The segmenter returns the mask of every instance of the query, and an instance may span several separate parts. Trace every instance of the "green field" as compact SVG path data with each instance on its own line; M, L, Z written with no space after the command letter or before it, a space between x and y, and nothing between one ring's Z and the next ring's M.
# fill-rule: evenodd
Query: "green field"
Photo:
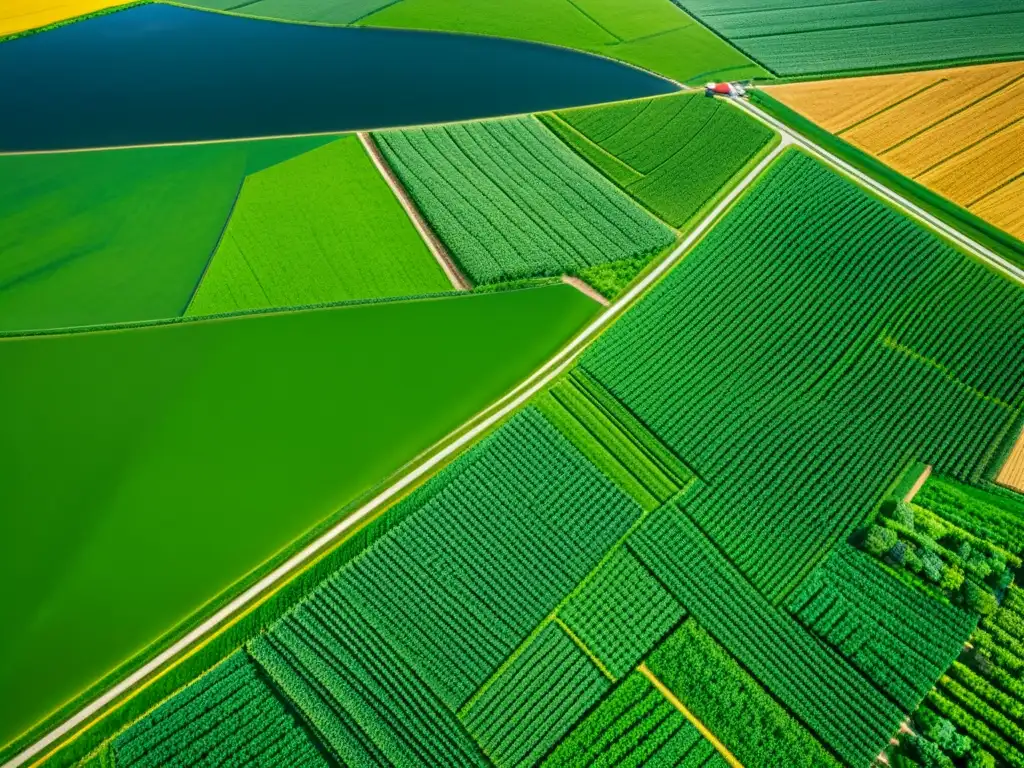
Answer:
M872 2L766 0L673 0L766 68L781 76L915 68L1020 58L1024 51L1024 10L1016 0L878 0Z
M517 0L497 5L483 0L400 0L361 20L362 25L466 32L545 42L593 52L629 63L679 81L698 82L708 79L741 79L768 75L765 71L666 0Z
M0 482L9 514L0 521L2 579L21 585L4 603L9 625L19 628L0 639L0 741L11 738L137 651L231 583L393 471L511 387L552 354L593 312L597 305L571 287L559 286L525 291L335 308L123 330L0 340L0 389L6 438L0 444Z
M533 117L523 117L373 134L384 156L461 269L474 283L482 284L542 276L579 273L595 265L652 255L674 242L674 234L563 145Z
M1024 309L1024 290L956 252L944 242L802 154L790 151L777 162L737 206L643 302L588 350L581 363L707 482L687 499L687 508L735 564L774 602L794 589L829 548L857 527L913 456L961 480L978 481L990 475L992 453L1015 423L1024 398L1021 379L999 390L1000 400L985 389L994 372L1020 370L1024 360L1022 347L995 344ZM973 296L977 314L935 315L933 309L954 304L956 295Z
M189 0L188 5L265 18L325 24L405 28L479 34L547 43L592 52L638 66L678 81L699 82L709 79L739 79L768 76L767 72L667 0L508 0L498 3L481 0L258 0L244 4L236 0Z
M312 137L245 142L0 157L0 254L0 331L18 331L163 319L190 314L435 292L451 288L399 205L355 138Z
M570 146L665 221L678 228L684 228L712 206L720 191L756 157L778 139L774 131L721 101L691 94L663 98L632 101L606 106L569 110L545 116L544 122Z
M246 177L220 243L186 314L199 315L247 309L307 305L352 299L401 296L450 290L452 286L412 225L401 206L355 136L348 136Z

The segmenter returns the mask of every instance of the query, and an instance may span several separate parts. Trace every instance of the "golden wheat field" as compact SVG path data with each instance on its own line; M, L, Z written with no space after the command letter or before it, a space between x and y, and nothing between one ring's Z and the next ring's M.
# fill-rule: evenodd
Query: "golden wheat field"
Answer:
M91 13L100 10L125 4L129 0L3 0L0 4L0 37L11 34L41 27L57 22Z
M996 479L999 484L1024 492L1024 434L1022 434L1002 468Z
M1024 237L1024 182L1024 63L1016 62L912 73L782 85L764 89L774 97L842 138L1016 237Z

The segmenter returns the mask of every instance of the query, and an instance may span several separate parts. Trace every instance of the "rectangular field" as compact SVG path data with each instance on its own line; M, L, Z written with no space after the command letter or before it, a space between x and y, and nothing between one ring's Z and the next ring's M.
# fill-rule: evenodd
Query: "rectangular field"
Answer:
M447 249L474 283L483 284L547 275L576 274L591 266L655 253L673 242L673 233L567 148L532 116L373 134L383 154Z
M774 97L859 148L879 158L895 170L915 180L1017 238L1024 238L1024 217L1021 212L1024 196L1024 155L1020 151L1024 113L1024 63L983 65L918 73L782 85L765 89Z
M626 102L607 106L561 111L544 121L574 149L666 222L683 230L712 205L721 190L755 157L778 138L774 131L720 100L708 99L700 95L687 94L675 96Z
M782 76L903 69L933 65L1012 59L1024 53L1024 11L1015 0L804 0L673 0L772 72Z

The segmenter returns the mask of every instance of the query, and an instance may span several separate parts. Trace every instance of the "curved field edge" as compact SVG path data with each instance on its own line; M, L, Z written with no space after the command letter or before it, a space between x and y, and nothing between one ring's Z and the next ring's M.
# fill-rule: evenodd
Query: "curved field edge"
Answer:
M1015 238L920 184L898 173L887 165L829 132L783 104L762 89L751 91L751 101L792 130L825 149L876 181L893 190L972 239L982 244L1018 267L1024 267L1024 242Z
M436 383L432 384L427 381L417 388L422 391L413 401L433 402L440 399L435 418L410 433L407 428L400 440L396 441L387 436L394 426L388 428L388 420L372 428L380 434L370 442L379 442L382 438L388 440L388 445L394 444L394 449L389 448L385 456L381 457L388 466L380 467L389 473L397 471L395 467L401 462L416 461L412 456L429 449L431 442L444 437L446 431L458 426L465 418L473 416L477 409L485 407L495 398L499 396L522 377L539 365L558 349L598 308L596 304L569 286L557 286L538 291L505 292L488 296L478 295L464 295L444 302L448 309L432 301L439 309L428 313L427 317L436 317L439 310L445 318L452 318L452 302L459 301L462 309L458 309L454 317L466 317L468 326L477 326L478 334L483 333L491 340L491 332L485 329L497 330L502 326L510 327L508 331L501 331L498 335L505 342L495 341L495 345L490 351L481 350L482 354L468 352L453 346L448 355L459 354L467 359L460 367L475 381L471 392L463 385L458 385L459 375L446 374L444 378L455 386L444 397L438 398ZM254 554L258 554L259 559L270 558L261 563L246 566L250 573L249 577L243 577L243 583L250 583L256 579L258 574L266 572L280 556L272 553L278 552L281 545L293 539L299 533L299 543L308 539L308 534L301 531L309 525L299 516L290 515L281 519L281 524L277 527L292 528L291 532L284 531L287 537L282 536L281 542L265 548L260 543L254 548L251 543L235 548L239 550L234 559L238 561L238 554L248 550L244 558L248 558ZM378 463L379 459L369 456L368 463L362 460L343 476L348 487L342 488L343 493L338 491L339 483L333 480L331 485L315 492L314 496L320 495L322 491L326 491L325 499L329 495L346 502L354 495L358 495L367 485L366 469L372 464ZM221 581L221 575L212 580L197 576L198 581L206 583L206 594L192 606L197 605L205 601L207 606L201 610L208 611L213 610L216 604L223 603L229 595L240 587L236 579L244 571L240 569L230 574L229 580ZM17 344L28 349L39 343L50 345L57 343L76 342L76 337L79 341L88 342L96 338L95 334L76 334L72 336L7 340L0 344ZM163 616L156 619L165 626L172 626L183 613L173 616L181 607L181 598L196 589L194 585L168 603L166 607L157 606ZM76 696L74 700L65 705L60 711L66 718L67 713L74 709L79 709L86 698L91 698L88 693L95 693L101 686L92 685L86 694ZM311 521L315 521L314 528L325 525L322 521L325 517L320 511L320 501L314 505L306 504L307 508L304 516ZM406 369L406 374L392 379L395 384L408 379L414 372L404 360L404 356L394 357L394 362L382 370L387 370L397 365ZM505 320L497 322L493 311L489 312L495 322L481 323L480 310L473 308L478 307L483 310L492 307L499 310L499 314L505 316ZM189 624L194 625L198 621L191 605L188 610L192 618L187 618L172 631L179 636L186 633ZM122 665L119 672L107 678L108 682L114 677L123 677L126 671L140 666L142 662L137 656L134 661ZM407 307L397 307L402 317L409 317L411 312L419 317L423 314L416 309L418 302L409 302ZM36 708L41 710L45 703L44 697L56 698L53 692L49 693L41 689L35 697L37 699ZM348 410L360 406L365 412L365 400L353 397L347 399L350 404ZM89 664L81 666L78 675L80 680L89 674L90 666L95 667L97 663L95 659ZM274 319L264 317L263 319L235 320L234 324L265 323ZM446 339L439 336L435 344L422 344L418 345L428 350L441 344L451 345ZM341 395L336 384L331 384L336 378L326 378L322 385ZM111 648L103 652L101 663L110 664L109 660L117 650ZM423 323L421 318L419 326L423 327L423 333L434 333L431 329L437 326L436 322ZM549 329L546 333L530 335L527 329L538 325ZM370 383L372 392L385 391L392 385L381 387L378 374L376 384ZM247 509L245 516L250 519L255 510L249 508L250 504L240 503L238 512ZM158 645L150 645L142 654L148 657L157 651ZM177 329L169 327L155 329L162 337ZM516 345L512 343L513 339L530 336L528 343ZM169 477L165 471L161 470L162 474L153 477L164 484ZM325 459L324 469L328 470L335 465L333 459ZM152 486L144 479L150 475L144 471L140 477L144 487ZM193 325L179 330L189 330L190 334L205 329L198 329ZM103 626L98 625L93 628L93 634L103 634ZM218 591L222 594L212 602L208 602L208 597ZM230 415L226 417L218 417L218 423L226 418L228 424L236 417ZM165 647L172 641L166 637L157 643ZM357 390L366 386L357 382L348 386ZM524 313L516 311L516 307L525 310L530 319L524 322ZM319 443L319 439L309 444L311 450L320 450L316 447ZM71 693L69 684L70 680L64 680L66 695ZM359 323L364 319L353 315L349 322ZM142 636L138 630L135 638L129 641L137 644ZM478 318L475 322L468 320L467 311ZM23 718L28 719L25 715L31 712L26 701ZM329 313L341 311L347 312L354 311L343 308L339 310L325 310ZM370 483L379 482L380 474L375 474ZM191 487L183 487L181 492L192 494ZM356 309L360 315L365 315L368 308L364 306L362 310ZM27 739L19 739L13 747L24 744ZM10 746L4 750L5 756L15 750ZM213 569L228 572L223 564ZM346 365L346 359L343 355L337 363ZM36 726L31 732L35 734L41 730L41 726ZM266 539L269 533L265 532L256 538ZM103 507L104 515L111 516L114 512L108 514L107 507ZM336 477L337 471L328 471L329 476ZM122 651L127 654L128 648L126 640ZM12 680L11 686L21 685L18 681ZM376 417L370 416L374 425L378 423ZM179 524L185 533L191 529ZM287 546L293 548L300 545L294 542ZM319 474L320 470L314 468L309 471ZM452 401L457 404L454 410L450 407ZM336 434L345 434L347 430L339 430ZM139 628L148 632L144 625L139 624ZM338 457L338 461L344 465L347 463ZM209 545L220 546L214 540ZM47 722L53 722L53 716L47 718ZM170 501L165 501L163 505L174 504ZM110 574L104 577L101 573L102 579L111 578ZM33 666L26 666L24 670L29 671ZM309 318L313 313L302 313ZM109 340L113 334L104 334ZM382 350L382 354L389 354L388 350ZM491 359L489 367L484 361ZM337 419L340 414L335 414L332 418ZM275 328L283 329L278 323ZM149 333L153 331L142 331L139 333ZM124 332L117 335L124 338ZM338 450L327 452L337 454ZM383 307L393 317L392 312ZM263 386L273 386L272 382ZM320 402L315 397L312 402ZM324 430L318 430L318 434L322 434ZM290 444L282 444L282 449ZM368 465L360 469L360 464ZM300 313L287 313L293 316ZM379 338L388 337L386 333ZM264 552L257 553L262 547ZM389 417L393 423L395 417ZM154 625L150 617L150 626ZM177 608L172 604L177 601ZM156 632L149 637L156 637ZM499 364L493 365L497 359ZM339 413L347 413L344 409ZM214 519L222 516L214 515ZM225 561L233 569L229 561ZM59 703L55 701L49 706ZM292 445L291 451L297 446ZM286 412L282 417L288 417ZM546 304L547 310L542 309ZM275 502L268 502L273 506ZM272 483L279 482L273 479ZM323 311L319 313L323 317Z
M617 63L679 84L702 81L710 76L720 75L729 79L773 79L774 75L765 69L738 48L716 34L683 9L673 6L687 21L679 26L660 30L639 37L606 44L596 43L585 45L533 35L519 31L488 31L460 28L458 18L449 23L444 20L382 21L374 17L401 4L402 0L384 7L352 22L344 23L267 16L236 10L220 9L177 0L155 0L160 3L196 10L273 22L326 27L341 27L345 26L382 29L402 29L458 35L515 40L586 54ZM698 65L677 68L675 56L680 47L680 40L670 42L653 54L646 51L636 55L628 50L622 56L616 55L615 45L639 48L651 45L651 40L692 29L703 33L703 44L720 48L716 55L729 57L724 66L706 68L707 54L697 57ZM687 41L689 48L696 41ZM655 0L661 6L661 0Z
M60 19L38 26L23 29L0 35L0 44L9 41L57 29L64 26L121 11L134 7L149 4L152 0L130 0L126 2L101 8L81 14Z
M184 656L140 684L141 688L118 698L98 714L42 750L34 759L33 765L59 766L84 758L106 740L188 682L217 664L248 638L282 614L336 567L334 556L341 565L374 540L372 534L362 539L362 530L371 530L379 519L387 530L387 515L403 497L395 498L365 521L371 529L360 527L341 539L279 585ZM82 693L0 750L0 760L11 760L115 684L202 622L205 616L194 616L175 629L173 636L165 636ZM723 200L698 229L639 272L612 306L601 317L610 326L691 251L724 215L744 197L734 187L731 200ZM411 472L468 432L501 406L502 402L530 384L546 366L576 344L587 330L566 343L558 353L518 386L406 466ZM288 555L318 537L318 531L309 534L245 579L224 592L203 611L208 615L229 601L231 597L288 559ZM320 526L320 530L329 529L377 491L374 487ZM492 424L463 449L468 450L536 398L532 398ZM752 184L777 156L765 158L741 183ZM586 348L584 344L561 368L565 368ZM442 467L430 476L438 477L446 471ZM282 606L275 605L280 594ZM262 605L272 606L261 613Z

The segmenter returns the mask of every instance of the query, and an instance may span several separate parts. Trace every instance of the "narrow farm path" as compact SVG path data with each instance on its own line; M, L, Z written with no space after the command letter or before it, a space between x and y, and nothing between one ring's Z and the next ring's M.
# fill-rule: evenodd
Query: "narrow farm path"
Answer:
M793 144L797 145L835 169L852 178L862 186L955 244L966 252L983 261L1012 280L1024 285L1024 270L1011 263L991 250L968 237L953 227L818 145L791 129L785 124L746 100L730 100L740 108L777 130Z
M399 201L422 238L456 290L468 290L472 287L469 281L457 266L453 258L422 216L414 202L385 159L370 134L366 132L358 132L358 137L377 169L386 181Z
M587 283L580 278L568 275L562 275L562 281L567 284L577 289L595 301L604 306L608 306L611 300L608 299Z
M4 764L0 768L20 768L93 721L114 705L170 668L179 660L254 607L363 520L399 498L402 494L480 437L564 373L597 337L682 259L734 202L754 183L789 143L784 140L757 164L694 228L687 236L646 275L609 305L567 344L525 380L423 454L424 459L374 497L240 594L154 657L46 733Z
M655 686L665 699L683 715L700 733L706 740L710 742L728 764L733 768L743 768L743 766L731 752L672 692L665 684L654 675L645 663L641 663L637 669Z
M908 503L912 501L917 494L921 489L931 474L932 469L931 465L925 465L924 469L912 487L906 493L903 500Z

